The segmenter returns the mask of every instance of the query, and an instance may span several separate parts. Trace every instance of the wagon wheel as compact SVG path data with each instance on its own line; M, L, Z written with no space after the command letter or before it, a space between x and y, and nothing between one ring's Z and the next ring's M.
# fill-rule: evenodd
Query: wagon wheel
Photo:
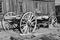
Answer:
M56 27L57 19L55 16L52 20L52 23L51 24L55 27Z
M14 26L16 25L10 25L8 21L9 20L5 20L5 17L10 16L14 16L16 14L13 12L9 12L5 14L3 19L2 20L2 25L5 30L7 30L5 29L9 30L9 27Z
M20 29L23 35L24 34L28 34L34 31L35 31L36 27L36 19L34 15L34 13L30 12L28 12L24 14L20 22Z

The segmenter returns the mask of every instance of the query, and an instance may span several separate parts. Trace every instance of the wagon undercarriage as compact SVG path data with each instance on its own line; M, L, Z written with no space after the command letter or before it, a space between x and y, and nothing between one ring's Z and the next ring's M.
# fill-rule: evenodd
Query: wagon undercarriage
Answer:
M29 34L36 31L37 30L41 28L49 28L49 25L54 23L55 21L52 23L50 18L47 14L47 17L46 15L38 16L34 16L36 15L32 12L28 12L24 14L24 15L20 17L20 15L16 16L15 13L11 12L7 13L4 17L2 21L3 28L6 30L11 30L12 29L13 30L18 29L18 31L22 34L26 34L24 35Z

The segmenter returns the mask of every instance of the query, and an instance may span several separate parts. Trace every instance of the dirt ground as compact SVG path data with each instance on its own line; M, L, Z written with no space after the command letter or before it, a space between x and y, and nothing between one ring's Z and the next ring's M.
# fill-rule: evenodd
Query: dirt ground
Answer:
M12 30L5 31L1 31L0 34L0 40L60 40L60 31L59 33L57 29L44 29L42 28L38 30L39 31L34 32L29 35L25 36L27 35L22 35L24 36L20 35L20 33L12 31Z
M5 30L7 31L1 30L2 27L0 22L0 40L60 40L60 29L56 28L51 29L47 28L41 28L38 30L28 35L20 35L20 33L16 31L10 30Z

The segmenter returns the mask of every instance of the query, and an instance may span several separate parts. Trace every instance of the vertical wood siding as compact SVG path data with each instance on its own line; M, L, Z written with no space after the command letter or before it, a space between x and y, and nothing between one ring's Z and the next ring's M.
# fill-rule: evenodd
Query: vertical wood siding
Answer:
M38 9L44 14L50 14L54 12L55 10L54 11L55 7L54 4L55 6L54 2L50 2L38 1L38 8L36 9ZM35 9L35 2L31 1L26 1L28 2L23 2L23 12L27 11L25 12L29 11L33 11L31 12L35 11L36 7Z
M8 0L8 1L7 0L4 0L4 4L3 5L4 5L4 14L5 12L12 11L12 12L20 13L20 5L19 5L19 2L24 2L22 3L22 7L23 7L23 13L27 12L27 11L32 11L33 12L35 11L36 8L35 8L35 2L31 0ZM52 0L50 0L50 2L48 2L49 0L45 0L45 1L38 1L37 3L39 4L37 5L38 6L37 9L39 9L42 13L47 14L49 13L49 14L56 10L54 10L54 6L55 4L54 4L54 0L53 0L53 3ZM6 3L6 2L8 2ZM8 1L9 1L9 2ZM7 4L8 3L8 4ZM8 6L8 7L7 7Z

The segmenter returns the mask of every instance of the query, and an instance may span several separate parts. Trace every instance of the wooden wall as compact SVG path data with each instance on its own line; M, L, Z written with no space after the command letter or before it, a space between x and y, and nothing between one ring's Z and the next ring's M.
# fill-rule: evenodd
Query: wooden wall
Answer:
M5 0L0 0L1 3L2 1L2 12L0 12L0 22L3 17L3 1Z
M17 6L16 8L17 5L16 0L4 0L3 3L3 11L4 13L11 12L16 12L17 8L16 10Z
M41 11L42 13L46 14L50 13L49 14L54 12L55 10L54 11L55 7L55 0L42 0L44 1L40 0L41 1L37 0L39 1L35 0L4 0L3 6L4 12L5 13L12 11L13 12L17 12L15 13L20 14L22 12L20 12L21 8L20 10L20 4L18 3L22 2L22 10L23 10L22 13L23 13L28 12L26 11L30 11L34 12L36 8L34 7L36 6L35 3L37 2L38 3L37 7L38 5L37 9Z
M30 11L34 12L36 10L34 9L37 9L43 13L41 14L52 14L50 15L55 14L55 0L37 0L39 1L35 0L1 0L0 1L2 1L2 13L0 13L0 19L2 19L4 14L6 14L8 12L15 12L17 14L22 14L28 11ZM20 4L21 6L20 1L22 4L22 12L20 12L21 10ZM36 7L36 1L38 3L37 8Z
M52 0L47 1L49 0L44 1L32 1L28 0L24 0L23 3L23 12L31 11L34 12L36 8L37 9L39 10L44 14L52 14L55 10L55 2L56 1ZM35 5L36 7L35 3L37 2L39 4L37 6L39 7L35 8Z

